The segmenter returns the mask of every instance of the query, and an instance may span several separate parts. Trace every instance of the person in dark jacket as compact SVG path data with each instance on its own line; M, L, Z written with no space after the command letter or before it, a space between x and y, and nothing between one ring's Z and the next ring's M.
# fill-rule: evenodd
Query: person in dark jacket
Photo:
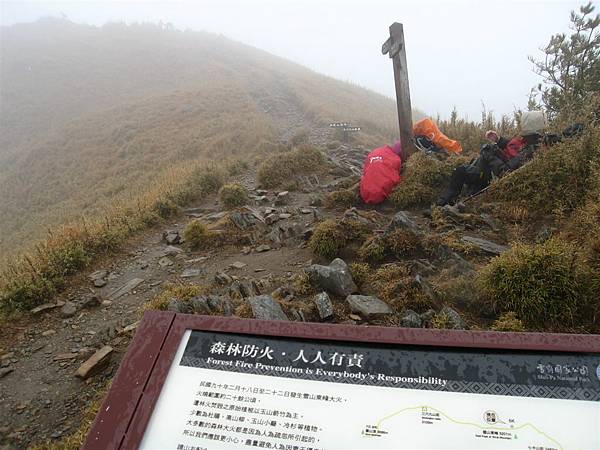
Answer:
M540 146L543 136L536 131L516 136L510 140L500 136L493 130L486 132L486 137L490 143L482 145L479 156L468 164L457 167L452 175L447 189L435 204L439 206L455 203L466 185L468 195L472 195L487 187L494 177L500 177L507 173L520 167L531 159Z
M561 136L552 134L541 135L543 120L538 120L540 115L535 116L536 112L522 114L527 127L523 127L521 134L509 139L499 136L497 132L493 130L487 131L485 137L490 143L483 145L480 151L480 156L468 164L457 167L452 175L447 189L435 204L439 206L455 203L466 185L468 195L472 195L487 187L494 177L501 177L507 173L517 169L530 160L541 146L549 146L562 141ZM579 122L567 128L562 134L562 137L567 138L575 137L582 133L584 126Z

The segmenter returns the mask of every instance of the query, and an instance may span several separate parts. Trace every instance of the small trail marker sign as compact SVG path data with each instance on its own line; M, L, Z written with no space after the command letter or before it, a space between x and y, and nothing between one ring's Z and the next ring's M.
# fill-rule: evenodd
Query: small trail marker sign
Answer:
M347 143L349 139L349 133L361 131L361 127L356 126L352 126L350 123L346 122L335 122L333 123L329 123L329 127L334 128L341 128L343 133L343 139L344 143Z

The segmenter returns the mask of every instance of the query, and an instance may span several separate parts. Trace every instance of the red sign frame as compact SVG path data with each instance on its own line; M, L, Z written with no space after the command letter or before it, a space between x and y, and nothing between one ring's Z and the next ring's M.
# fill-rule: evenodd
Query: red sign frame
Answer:
M482 331L466 331L365 326L261 320L195 315L177 314L170 312L148 311L145 315L113 381L111 388L99 411L83 446L83 450L132 450L138 448L182 338L187 329L195 330L319 340L463 348L476 348L584 353L600 353L600 335L537 333L517 333Z

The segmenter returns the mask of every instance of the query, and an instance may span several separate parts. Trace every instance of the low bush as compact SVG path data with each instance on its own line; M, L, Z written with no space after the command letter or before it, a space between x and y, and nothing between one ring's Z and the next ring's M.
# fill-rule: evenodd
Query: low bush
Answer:
M496 313L514 312L528 328L539 329L560 329L574 326L586 306L588 279L581 265L577 263L575 249L571 244L552 239L541 244L516 244L511 250L492 260L480 273L478 283L485 300Z
M211 239L211 233L208 229L204 223L199 220L194 220L189 223L184 231L184 237L185 241L190 248L194 250L204 248L210 243Z
M326 196L323 202L324 207L330 209L338 208L341 209L346 209L356 205L360 204L361 199L359 194L356 189L343 189L341 190L333 191Z
M271 156L260 165L258 170L257 177L261 186L268 189L280 186L286 183L288 183L298 175L314 172L322 168L324 162L324 158L322 154L317 148L310 146L301 146L293 150Z
M328 219L317 225L309 242L310 249L317 255L330 259L339 256L340 251L347 245L347 239L338 223L334 220Z
M232 209L247 204L248 200L248 193L246 189L243 185L236 183L230 183L222 186L219 191L219 199L223 206L227 209Z
M153 298L143 306L142 311L151 310L167 310L169 304L174 298L185 303L194 297L201 295L208 295L211 290L208 286L204 285L189 283L182 283L180 284L167 284L162 292Z
M421 243L419 237L412 233L401 229L397 229L389 233L378 235L374 235L367 239L359 250L359 257L365 261L379 262L389 258L396 259L401 259L412 254L416 251L421 248Z
M570 211L578 207L586 200L588 191L594 188L597 179L600 162L600 154L598 147L600 140L600 127L596 127L590 129L579 138L566 140L547 149L540 149L533 160L515 172L502 178L492 185L489 191L488 198L505 201L514 204L519 204L526 207L530 213L542 214L557 211Z
M361 263L353 262L348 265L348 268L353 280L359 288L364 285L370 280L373 273L373 271L368 263Z
M84 221L71 225L60 227L49 232L47 239L37 244L34 250L9 263L0 275L0 313L5 317L17 311L27 310L51 300L54 295L64 288L68 277L87 267L96 257L116 250L129 236L158 222L162 218L168 218L181 206L193 198L200 198L217 190L222 185L224 174L218 167L202 165L186 172L183 179L179 178L170 179L132 204L118 204L105 214L104 219L91 223Z
M448 182L454 168L464 161L462 158L452 157L445 161L441 161L435 158L428 156L422 152L417 152L410 157L406 164L403 174L403 181L397 186L389 197L391 202L397 207L401 209L418 206L428 206L441 194L442 190Z
M411 274L410 268L404 264L395 263L381 266L371 277L371 284L375 290L378 297L394 306L398 310L410 309L421 312L433 307L433 301L422 292L414 283L414 278Z
M300 128L295 131L290 140L290 144L294 147L303 144L308 144L309 142L309 135L310 135L309 131L305 128Z
M526 331L523 323L517 316L514 312L508 312L501 315L493 324L491 328L493 331L514 332L522 332Z

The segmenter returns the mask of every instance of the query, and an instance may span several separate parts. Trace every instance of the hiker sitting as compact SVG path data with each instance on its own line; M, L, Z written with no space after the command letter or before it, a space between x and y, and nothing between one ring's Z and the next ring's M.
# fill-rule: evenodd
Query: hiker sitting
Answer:
M400 142L396 142L393 147L386 145L372 151L368 154L364 165L363 172L360 183L360 194L365 203L372 204L377 204L383 202L390 194L394 188L401 180L400 174L402 163L402 147Z
M457 167L451 177L448 188L435 204L439 206L454 204L459 197L465 186L467 187L467 195L472 195L486 188L494 177L501 177L506 173L520 167L532 158L542 142L543 137L539 132L545 128L545 119L542 112L537 111L523 113L521 122L522 130L520 134L511 139L500 137L496 131L492 130L486 132L486 137L491 143L483 145L480 151L480 156L468 164Z

